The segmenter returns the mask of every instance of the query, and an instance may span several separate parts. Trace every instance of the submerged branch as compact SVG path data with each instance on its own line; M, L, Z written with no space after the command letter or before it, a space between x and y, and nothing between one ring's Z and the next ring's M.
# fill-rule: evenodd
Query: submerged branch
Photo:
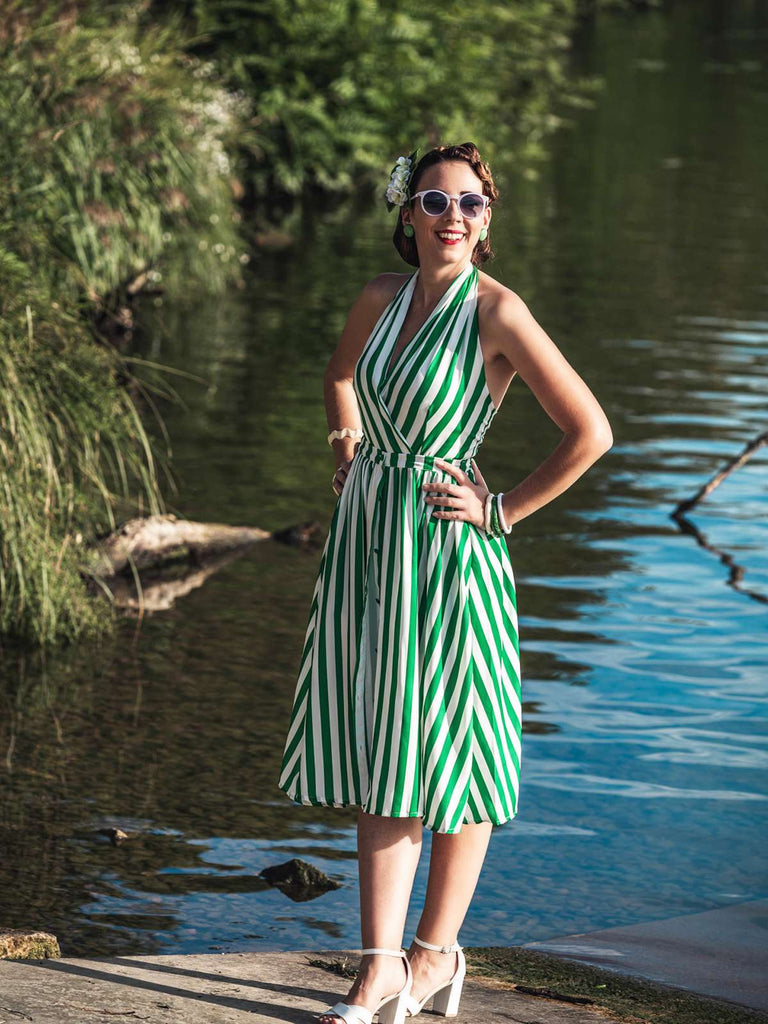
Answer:
M179 519L173 514L160 514L142 518L130 519L106 537L100 538L92 545L86 558L85 570L89 575L105 579L127 571L147 569L180 561L190 561L199 564L203 559L239 550L259 541L273 539L302 546L310 542L316 531L315 523L274 532L255 527L240 527L217 523L202 523Z
M728 475L745 464L760 447L768 442L768 431L764 431L747 443L740 455L733 458L706 483L693 497L678 503L671 515L677 522L682 532L694 537L700 546L716 555L722 564L729 569L727 584L755 601L768 604L768 596L758 591L745 588L742 584L748 569L744 566L736 563L732 555L708 542L702 532L684 514L713 491Z
M674 519L690 510L696 504L708 495L732 472L744 465L759 448L768 442L768 431L765 431L747 443L741 454L735 457L713 476L693 497L680 502L671 514Z
M115 606L131 616L170 609L177 600L203 585L210 576L239 556L254 543L269 539L306 549L315 549L321 544L322 532L319 523L311 522L272 532L256 527L238 527L216 523L201 523L183 520L169 514L128 520L112 533L98 540L87 550L82 572L89 580L91 590L110 595Z

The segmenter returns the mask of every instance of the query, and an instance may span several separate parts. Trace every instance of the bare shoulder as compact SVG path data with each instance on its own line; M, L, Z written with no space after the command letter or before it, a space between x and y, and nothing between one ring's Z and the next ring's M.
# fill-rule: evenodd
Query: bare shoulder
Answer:
M361 296L374 312L378 309L377 317L395 296L403 284L408 280L411 275L391 272L386 272L378 275L370 280L365 286Z
M534 319L526 303L520 295L480 270L478 286L478 318L480 334L483 340L483 348L489 361L502 356L515 368L516 364L512 357L514 347L512 340L515 334L525 322Z
M348 379L352 377L356 363L362 353L364 346L380 317L399 289L408 278L408 274L388 273L381 273L367 282L357 296L349 312L340 340L328 364L326 374L338 379Z
M410 275L391 272L386 272L376 276L367 282L356 299L351 316L370 332L381 315L405 282L409 279Z
M584 380L570 364L558 346L539 323L521 296L481 273L478 291L478 325L484 350L487 344L488 356L509 368L507 362L529 387L552 420L564 431L584 434L594 438L606 451L612 444L611 429L604 412Z
M488 274L481 270L478 270L478 283L479 281L478 296L478 300L496 301L504 295L516 297L516 293Z

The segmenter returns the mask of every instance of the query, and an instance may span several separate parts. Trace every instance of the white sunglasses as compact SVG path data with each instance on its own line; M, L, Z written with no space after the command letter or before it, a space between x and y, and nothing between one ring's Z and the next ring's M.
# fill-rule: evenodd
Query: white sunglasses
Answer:
M451 195L442 190L432 189L415 193L412 199L420 198L421 208L427 215L435 217L441 216L449 208L451 200L456 199L462 216L473 219L482 214L486 206L491 201L487 195L469 192L458 195Z

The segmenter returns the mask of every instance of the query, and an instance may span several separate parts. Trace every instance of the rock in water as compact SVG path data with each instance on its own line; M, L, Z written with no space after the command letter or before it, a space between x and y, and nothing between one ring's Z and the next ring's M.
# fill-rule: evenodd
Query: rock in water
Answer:
M309 863L299 858L294 858L285 863L266 868L260 872L260 877L279 889L290 898L298 902L312 899L329 890L341 887L340 883L331 879L320 870Z

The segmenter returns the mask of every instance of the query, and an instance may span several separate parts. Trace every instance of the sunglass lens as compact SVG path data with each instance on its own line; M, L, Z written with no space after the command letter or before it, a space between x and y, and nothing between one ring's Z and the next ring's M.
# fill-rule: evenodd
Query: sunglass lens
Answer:
M448 200L445 194L440 191L426 191L422 197L423 207L426 213L433 216L440 216L446 209L448 204Z
M479 215L483 211L485 203L483 197L477 194L467 193L462 196L460 202L461 211L464 216L470 218L474 218Z

